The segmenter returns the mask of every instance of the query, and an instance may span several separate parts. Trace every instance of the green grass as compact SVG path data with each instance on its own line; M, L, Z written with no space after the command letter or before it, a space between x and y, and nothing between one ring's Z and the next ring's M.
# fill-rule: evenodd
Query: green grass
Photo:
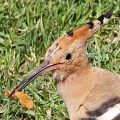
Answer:
M29 120L31 119L36 120L62 120L69 119L67 111L65 106L55 87L54 80L52 80L51 74L46 74L36 80L25 89L25 92L29 94L34 99L35 107L33 111L22 108L22 107L17 100L10 100L2 94L2 92L16 86L25 76L37 66L42 63L44 59L44 55L47 49L52 43L56 39L65 32L69 30L80 26L90 21L95 19L103 13L112 9L114 13L110 21L101 28L98 31L92 38L88 45L88 53L89 61L95 66L101 67L120 74L120 1L118 0L112 1L114 0L79 0L81 1L73 0L24 0L3 0L0 4L0 82L0 120L22 120L20 119Z

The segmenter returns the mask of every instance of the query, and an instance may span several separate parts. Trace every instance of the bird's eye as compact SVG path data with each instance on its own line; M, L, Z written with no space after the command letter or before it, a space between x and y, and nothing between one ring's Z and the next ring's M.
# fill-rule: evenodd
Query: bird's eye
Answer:
M65 59L68 60L70 60L72 56L69 52L68 54L67 54Z

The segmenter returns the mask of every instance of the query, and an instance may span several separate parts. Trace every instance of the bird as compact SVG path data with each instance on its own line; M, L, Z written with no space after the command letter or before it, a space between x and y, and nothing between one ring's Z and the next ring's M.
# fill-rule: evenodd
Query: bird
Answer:
M88 42L93 35L106 21L110 19L113 13L113 10L109 10L109 11L104 14L103 14L95 20L92 21L79 27L69 31L65 33L58 38L53 43L48 49L45 55L45 59L43 63L34 70L17 85L15 89L11 92L10 97L17 90L21 91L39 76L49 71L52 71L53 77L54 81L55 79L57 89L59 93L66 105L70 120L120 120L120 75L118 74L102 68L92 66L89 62L88 59L86 51L86 47Z

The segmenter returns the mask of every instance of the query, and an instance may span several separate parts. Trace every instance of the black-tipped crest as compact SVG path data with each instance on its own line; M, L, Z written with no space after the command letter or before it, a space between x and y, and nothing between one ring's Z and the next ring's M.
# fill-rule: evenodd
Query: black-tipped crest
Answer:
M112 15L113 11L111 9L110 11L105 14L104 13L105 18L109 19Z
M71 30L66 33L67 35L72 37L73 35L73 30Z
M94 23L93 22L89 22L86 24L88 24L90 29L92 29L94 27Z
M102 15L98 18L96 19L98 20L102 23L100 24L103 24L104 16L105 15Z
M98 18L96 19L99 20L101 23L102 25L104 23L104 19L109 19L112 15L113 11L111 9L110 11L102 15Z

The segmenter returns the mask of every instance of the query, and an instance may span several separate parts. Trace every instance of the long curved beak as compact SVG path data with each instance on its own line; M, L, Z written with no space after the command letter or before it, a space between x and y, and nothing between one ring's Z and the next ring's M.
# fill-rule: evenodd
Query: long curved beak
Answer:
M22 91L20 90L22 90L29 84L38 77L42 74L43 74L48 71L53 70L57 68L58 68L61 63L51 64L50 65L49 60L45 60L47 61L44 61L41 65L31 72L31 74L24 78L16 87L11 93L9 96L10 97L13 95L16 90Z

